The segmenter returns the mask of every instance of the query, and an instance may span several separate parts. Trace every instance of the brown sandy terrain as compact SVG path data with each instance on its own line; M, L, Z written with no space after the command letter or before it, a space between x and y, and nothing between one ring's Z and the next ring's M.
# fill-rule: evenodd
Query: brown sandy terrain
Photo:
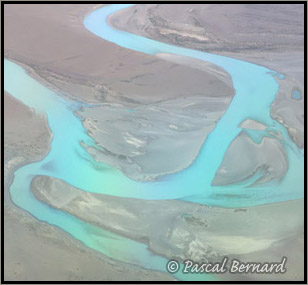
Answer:
M172 278L161 273L145 270L113 261L91 251L56 227L41 222L18 208L11 202L8 190L13 178L13 171L23 165L40 159L47 153L51 137L46 118L36 114L10 95L5 92L4 97L4 145L5 149L4 156L4 172L5 190L4 225L4 242L5 246L4 279L8 281L40 281L49 280L59 281L66 280L70 281L79 280L166 280L173 280Z
M119 115L118 105L123 113L123 106L136 107L141 106L139 113L145 118L160 123L151 127L155 135L165 129L167 136L175 136L175 129L185 125L186 131L189 120L207 121L200 115L210 96L221 101L214 103L220 108L207 123L201 126L194 122L189 130L193 142L186 140L191 149L180 161L174 160L163 169L164 173L176 171L191 163L208 132L215 126L215 122L227 107L233 94L232 82L226 73L221 77L209 68L177 58L169 59L167 54L156 58L118 47L91 34L82 25L83 16L98 5L93 4L79 5L5 5L5 56L32 68L37 76L70 98L103 104L96 109L98 113L106 109L105 103L117 103L115 111ZM264 22L260 28L253 25L243 26L244 18L238 15L246 15L253 23L257 19L246 4L241 11L215 5L211 8L191 5L172 10L168 5L137 5L137 12L132 15L126 11L112 18L112 24L159 40L199 49L204 49L266 65L285 74L292 79L281 90L282 97L272 117L282 120L291 130L294 139L299 145L303 145L302 126L303 101L296 102L287 115L279 112L292 101L289 97L290 90L296 85L303 93L303 72L300 66L302 59L302 30L293 28L301 24L301 14L295 9L290 15L292 22L285 23L286 10L275 14L277 25L272 27L271 33L258 36L253 30L266 30L272 23ZM56 276L61 280L115 280L135 280L139 277L143 280L167 280L168 276L141 270L120 264L112 265L54 227L43 224L14 208L5 208L6 227L5 231L6 259L5 276L7 280L30 280L35 276L38 280L44 278L51 280ZM39 118L5 94L5 110L17 109L13 112L5 112L5 134L6 192L12 178L12 171L22 164L39 158L46 153L50 137L45 118ZM294 239L282 241L270 251L260 250L255 256L261 259L272 257L274 251L279 258L282 251L291 257L290 280L301 280L303 271L301 259L296 262L296 258L302 254L303 244L299 225ZM123 132L117 133L112 127L116 120L110 126L105 122L104 127L98 123L106 119L94 111L85 109L79 114L85 117L84 125L90 130L104 128L112 130L111 141L106 143L106 137L91 135L112 153L102 159L116 166L121 165L124 173L126 164L121 162L120 151L113 149L113 141L123 139ZM139 132L126 134L128 138L121 149L127 152L146 151L159 160L159 153L165 155L157 146L168 146L172 149L161 148L176 158L176 151L184 151L167 142L160 141L157 145L149 143L149 150L136 147L145 137ZM93 198L91 194L84 199L75 188L74 193L79 198L62 205L63 209L77 215L79 202L85 199L90 210L87 219L95 224L101 221L91 202ZM158 112L174 105L181 108L190 98L199 104L187 110L197 115L187 120L176 119L176 124L167 124L173 119L183 115L170 112L169 116L164 117ZM195 216L176 220L176 226L181 228L183 223L190 223L188 231L184 226L184 233L198 234L203 220ZM152 178L160 174L161 169L146 168L148 164L145 156L136 157L137 166L142 165L142 171ZM56 207L50 196L52 183L48 180L45 189L46 201ZM154 242L153 250L166 253L167 249ZM181 243L176 233L171 236L171 244ZM194 244L191 253L195 254L203 242ZM263 23L269 12L261 9ZM134 118L132 123L121 127L134 129ZM287 210L303 210L300 204ZM112 205L122 207L116 199ZM99 160L101 153L92 153ZM20 118L26 127L20 128ZM128 210L134 209L133 205L126 205ZM29 240L28 246L23 246L25 239ZM235 34L240 27L243 33ZM298 113L297 117L292 116L294 110ZM124 219L124 227L130 224ZM133 115L124 115L125 120ZM129 164L127 169L133 170ZM185 250L189 250L187 242Z
M82 23L83 18L86 13L95 7L95 5L5 5L5 56L23 63L29 67L46 82L59 92L74 98L89 102L120 104L120 110L124 106L141 106L141 111L130 118L122 118L118 121L130 119L136 122L133 127L119 133L122 140L126 133L137 139L146 139L149 145L144 149L136 149L134 156L127 155L126 150L132 147L128 142L121 146L121 151L114 149L116 130L112 126L112 132L106 132L110 138L102 137L102 120L106 124L104 117L104 106L78 113L84 118L85 122L91 121L91 125L86 123L84 125L99 145L103 145L109 156L103 155L105 160L110 164L119 166L125 173L129 174L122 162L118 158L124 155L126 160L131 160L140 171L132 178L140 180L153 179L159 175L179 171L192 163L208 133L215 127L217 121L226 109L234 92L231 78L226 72L212 65L201 63L193 63L163 55L158 58L138 53L122 48L98 38L85 29ZM215 107L208 119L197 116L193 123L187 114L192 111L187 109L186 114L166 112L164 106L153 106L152 104L163 105L165 100L176 100L184 97L183 105L176 101L166 102L167 106L174 104L180 109L189 104L190 98L200 110L207 104ZM171 128L182 128L169 122L182 120L181 125L187 125L184 131L191 136L186 136L187 140L175 148L170 141L175 140L182 133ZM165 158L165 153L172 153L171 164L166 163L166 169L152 169L147 162L154 157L158 160ZM147 125L141 126L139 117L143 117L145 122L154 118L154 122L161 121L150 129ZM192 149L181 159L176 159L186 146ZM102 156L97 150L87 150L99 161ZM162 141L158 138L162 132L167 133L162 138L168 140ZM133 134L135 127L141 131L137 134ZM206 99L209 97L217 98L214 100ZM97 131L93 132L93 126ZM116 124L113 119L111 123Z
M197 155L200 148L207 135L215 126L217 121L227 108L233 94L233 87L231 78L225 71L215 66L196 61L192 62L162 54L158 58L130 51L96 37L83 27L82 21L85 14L96 6L94 5L75 5L7 5L5 9L5 56L24 63L29 66L40 76L60 92L83 101L121 103L118 112L126 112L122 105L138 106L140 110L136 113L129 116L118 118L118 122L131 121L132 127L125 125L125 130L117 132L114 126L118 123L113 119L106 117L104 106L78 112L85 120L84 125L96 142L106 150L107 156L94 149L87 149L98 161L102 159L121 169L133 179L142 180L152 179L163 174L176 172L190 165ZM145 140L145 147L137 147L130 156L128 149L136 146L126 141L115 149L127 134L136 140ZM186 140L177 146L171 143L182 136L182 131L187 132ZM151 160L159 161L165 159L168 152L172 158L163 167ZM170 112L172 104L185 111ZM191 112L203 114L192 119ZM207 104L212 110L207 109L207 115L203 109ZM123 165L123 155L125 164L127 160L132 162L127 166ZM183 158L183 149L189 149ZM194 106L186 108L193 100ZM184 98L182 104L177 98ZM142 127L141 118L146 123ZM109 121L111 125L111 130L107 125ZM152 169L156 165L160 169ZM149 119L154 123L148 124Z
M173 200L163 200L155 201L115 197L101 194L87 193L71 186L58 179L40 176L35 178L32 184L32 190L37 198L53 207L70 213L81 219L103 228L142 242L146 243L152 251L169 258L176 258L180 260L190 259L196 261L205 261L216 262L227 256L241 260L260 262L280 260L283 255L289 258L287 276L253 276L253 280L269 280L273 278L277 280L303 280L303 200L297 200L248 208L234 209L226 209ZM229 280L238 280L239 276L222 276Z
M212 185L226 185L246 180L259 172L263 173L261 177L256 181L254 185L258 185L263 183L267 183L271 181L280 181L286 173L288 169L288 163L286 154L284 148L278 140L272 138L264 137L261 143L255 143L243 130L231 143L217 172L212 182ZM238 157L241 156L240 164ZM240 155L244 153L246 155Z
M4 233L5 245L4 253L5 257L4 270L4 280L9 281L96 281L100 280L109 281L116 280L118 281L173 280L172 277L162 273L153 272L125 264L121 264L106 258L84 247L81 243L54 227L36 220L30 216L18 210L6 207L4 216L5 220L5 229Z
M111 102L133 103L141 100L146 103L191 94L202 94L209 84L216 88L223 101L229 98L233 93L231 80L227 79L227 85L210 73L194 69L129 51L98 39L86 30L82 24L83 16L95 5L5 5L5 56L18 62L36 72L35 78L41 77L44 83L49 83L54 89L74 98L92 102L113 101ZM90 252L75 246L74 241L70 240L64 245L62 241L65 237L61 231L26 216L12 205L8 193L8 188L13 178L13 171L22 165L41 158L47 151L50 137L45 118L38 117L15 99L5 94L5 164L6 204L11 206L5 210L5 233L6 255L5 280L55 280L55 276L60 280L161 280L169 280L168 276L135 269L129 269L120 265L115 269L105 262L99 260Z
M120 29L170 43L217 53L249 61L266 66L284 74L285 79L278 79L280 88L271 110L272 117L284 125L297 146L303 149L304 141L304 111L303 98L295 101L292 97L292 91L297 89L302 96L303 92L303 12L302 5L208 5L186 4L171 5L139 4L133 7L121 11L110 17L110 23ZM265 175L259 182L281 179L288 167L284 152L275 142L266 139L261 147L239 137L235 140L242 143L242 149L248 149L246 159L238 161L236 151L229 150L212 184L216 185L227 184L242 180L253 175L256 171L261 169L265 170ZM148 168L147 158L162 161L164 156L164 149L172 159L173 164L165 163L160 169L161 174L172 173L190 165L192 156L187 157L181 155L182 159L179 163L179 148L168 148L161 138L166 136L155 136L168 128L159 126L156 131L157 126L143 129L146 134L149 128L161 147L156 154L150 153L152 140L144 135L142 130L138 133L129 125L128 130L135 139L140 140L144 144L134 149L134 156L127 152L121 153L125 162L107 158L113 165L117 165L127 175L134 179L140 180L154 179L159 175L158 171ZM199 132L204 133L204 137L195 138L190 131L190 127L185 128L186 133L192 138L193 142L182 138L183 147L194 149L198 152L207 135L215 125L215 120L223 114L219 113L214 120ZM91 130L95 129L93 136L101 147L100 141L104 142L108 153L114 157L120 152L114 150L113 146L109 146L107 136L113 136L102 125L91 122L93 128L85 126ZM164 59L210 72L209 66L203 66L200 62L171 55L159 55ZM96 159L106 159L106 155L99 154L99 151L89 150ZM144 118L153 117L150 110L143 113L139 112ZM200 111L209 114L207 110L199 103ZM121 150L128 150L132 145L121 146ZM193 109L191 113L194 118L199 110ZM216 96L215 87L208 90ZM273 162L275 166L273 172L269 173L268 169L272 169ZM176 116L174 115L166 120L171 122ZM175 140L177 132L173 132L171 137ZM104 139L99 135L99 131L106 135ZM90 113L95 111L91 110L85 112L90 117ZM99 123L102 118L95 116ZM211 110L220 109L216 107L212 106ZM269 149L274 148L274 152L270 153ZM195 131L199 126L193 125ZM263 159L259 158L261 150ZM151 122L158 121L151 118ZM219 74L216 68L215 75ZM178 109L183 109L184 104ZM121 137L125 137L122 132Z
M5 134L4 141L4 145L7 156L9 149L14 149L15 155L22 155L29 159L30 158L34 160L47 151L50 140L49 128L47 124L47 118L41 115L36 113L28 108L19 101L7 93L5 91L4 96L4 118L5 116L4 127Z
M128 109L112 104L106 104L78 111L78 115L85 118L83 124L88 131L90 136L94 138L100 149L92 146L87 147L87 151L93 156L96 161L103 162L118 168L129 177L135 180L155 180L160 176L181 171L190 165L197 156L201 147L207 136L214 128L217 122L229 105L231 99L225 98L213 98L191 95L184 98L180 98L158 102L150 105L142 105Z
M4 148L5 148L4 155L4 170L5 192L5 202L10 203L9 195L7 190L13 179L13 171L22 165L30 162L38 160L48 152L51 136L46 117L37 114L32 110L29 109L19 101L5 92L4 95Z
M304 143L304 106L303 102L304 98L304 11L303 4L239 4L235 5L225 4L178 4L174 5L154 4L139 4L118 13L110 17L110 22L117 28L161 41L213 53L216 53L262 65L279 72L285 75L285 80L280 80L280 89L271 111L272 117L286 126L291 137L301 149ZM298 90L302 95L302 99L297 101L291 98L293 88Z
M303 4L211 4L207 5L201 4L138 4L138 5L125 9L110 17L111 24L117 27L117 28L152 38L156 40L214 53L227 52L238 53L239 57L246 53L257 53L291 51L297 50L303 52L304 38L303 39L304 27L304 13Z
M30 66L42 77L72 96L93 102L111 101L129 102L133 103L140 100L144 103L148 103L175 97L186 96L192 94L206 94L209 84L217 89L217 93L229 98L233 93L233 89L210 74L206 74L198 70L168 62L116 46L97 37L84 28L82 21L86 13L98 5L93 4L85 5L74 4L70 5L51 5L33 4L31 5L5 5L4 48L4 53L6 57L25 63Z

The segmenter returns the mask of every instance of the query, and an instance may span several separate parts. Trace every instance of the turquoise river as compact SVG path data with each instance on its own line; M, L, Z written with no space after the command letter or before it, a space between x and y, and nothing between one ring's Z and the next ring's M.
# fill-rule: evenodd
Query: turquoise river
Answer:
M10 187L11 201L38 219L63 229L86 246L99 252L113 259L151 269L165 272L167 259L154 254L148 250L146 245L120 236L89 224L69 214L53 208L37 200L31 192L31 180L38 175L56 177L84 191L123 197L129 197L143 199L179 199L213 206L228 207L245 207L303 198L304 194L304 153L291 140L286 129L270 117L270 107L280 87L275 77L280 75L273 71L261 66L235 59L170 45L115 29L108 24L108 16L122 9L128 8L132 4L116 4L101 7L88 14L84 20L84 27L99 37L125 48L152 55L164 53L173 54L189 57L212 63L224 69L231 75L236 93L230 105L204 143L198 157L190 167L178 173L167 176L155 182L137 182L128 178L118 170L93 160L81 143L95 147L95 142L87 133L82 124L81 119L74 114L81 104L66 100L34 79L19 65L6 59L4 63L4 87L7 92L38 113L44 114L48 119L49 126L53 136L48 155L40 161L23 166L15 171L13 183ZM288 158L288 170L284 178L280 181L257 187L246 187L259 178L260 173L248 180L238 184L221 187L211 187L211 182L231 142L241 132L240 123L247 119L257 120L268 127L265 131L252 131L248 134L256 142L273 132L279 133ZM214 275L184 275L179 272L173 276L181 280L219 280Z

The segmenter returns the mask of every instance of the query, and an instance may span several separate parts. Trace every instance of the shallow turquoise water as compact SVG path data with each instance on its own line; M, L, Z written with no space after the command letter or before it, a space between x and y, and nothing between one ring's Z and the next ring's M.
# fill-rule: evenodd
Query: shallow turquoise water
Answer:
M53 139L51 143L51 150L46 158L38 162L29 164L18 169L14 174L14 179L10 188L11 198L16 205L27 211L32 215L40 220L59 227L67 232L90 248L102 253L107 256L118 260L146 268L165 272L167 260L148 251L146 245L120 236L89 224L65 212L58 210L38 201L34 196L30 189L32 179L37 175L47 175L55 177L65 177L69 174L75 175L78 172L70 172L70 168L75 168L83 164L74 165L77 156L85 164L89 164L88 159L90 158L80 145L79 141L87 141L89 144L94 143L87 135L82 126L80 119L75 116L72 111L75 109L75 104L66 101L29 76L24 69L12 62L5 59L4 65L5 73L5 90L19 100L29 107L34 108L36 112L43 113L48 116L48 122L53 135ZM173 275L182 280L215 280L215 276L205 275L191 276L183 275L179 272ZM80 169L79 175L82 175L83 169ZM63 164L57 162L62 161Z
M188 56L210 62L224 68L232 77L236 95L227 110L205 142L194 164L182 172L167 176L156 182L136 182L129 179L119 171L101 163L95 163L82 146L81 141L91 146L95 142L88 136L79 119L73 112L76 108L75 104L67 101L32 78L19 66L5 59L4 85L6 91L37 112L47 115L50 128L53 134L50 153L42 160L25 166L16 171L13 183L10 188L12 200L19 206L41 220L60 227L89 247L115 259L153 269L165 271L166 260L149 252L144 245L105 231L88 224L68 214L52 208L36 200L30 190L31 179L37 175L45 175L59 178L76 187L85 191L127 197L146 199L182 199L212 205L227 207L243 207L301 198L304 190L304 160L303 151L297 149L284 128L270 117L270 104L274 99L279 86L273 76L273 72L263 67L233 59L169 45L131 34L113 29L106 23L107 16L130 5L118 4L97 9L86 17L84 23L87 29L106 40L113 42L121 46L148 54L169 53ZM281 133L288 158L289 170L282 181L261 187L251 188L246 187L255 177L249 181L224 187L212 187L211 182L229 145L241 130L238 126L247 118L254 119ZM201 276L177 276L181 278L201 278ZM215 277L203 276L204 280ZM254 133L251 138L257 139Z
M295 89L296 90L293 90L292 94L292 98L296 100L300 100L302 98L301 94L299 90Z
M270 117L270 106L275 98L279 86L274 76L281 78L280 74L261 66L234 59L170 45L159 42L112 28L107 21L108 16L119 10L132 6L129 4L120 5L116 4L98 9L89 14L84 21L86 28L96 35L120 46L144 53L153 55L161 53L168 53L190 57L213 63L224 69L231 75L236 94L229 107L212 132L207 138L194 164L182 172L167 177L158 183L134 184L130 192L131 185L125 183L127 191L136 198L135 191L140 189L141 193L137 193L137 198L152 199L162 199L175 198L193 201L197 201L217 206L230 207L249 206L292 199L303 198L303 164L303 154L290 139L284 127ZM287 151L290 168L283 182L265 187L251 188L247 191L246 185L236 185L225 187L211 187L211 183L227 149L231 142L241 132L240 123L248 118L256 120L266 125L271 129L279 131L283 136L283 143ZM260 140L265 134L251 132L252 139L258 135ZM225 197L224 194L233 196L232 200Z

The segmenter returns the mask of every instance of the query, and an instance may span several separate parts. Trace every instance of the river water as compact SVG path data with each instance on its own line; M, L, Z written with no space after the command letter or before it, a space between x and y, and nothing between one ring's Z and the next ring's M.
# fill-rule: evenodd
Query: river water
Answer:
M84 25L89 31L102 38L123 47L151 55L166 53L187 56L212 63L224 69L231 75L236 93L228 109L207 138L194 164L179 173L167 176L157 182L137 182L129 179L118 170L102 163L95 162L82 145L95 145L93 139L89 137L80 120L74 113L76 109L76 103L68 101L29 76L23 68L5 58L4 65L4 86L6 91L35 111L46 115L53 137L48 155L40 161L23 166L14 173L14 179L10 189L11 196L14 203L40 220L59 227L92 249L96 250L111 258L154 270L165 271L166 259L151 253L145 245L103 230L80 220L71 215L48 206L36 199L31 191L31 181L37 175L44 175L58 178L84 191L126 197L145 199L179 199L222 207L244 207L302 198L304 189L304 158L303 151L298 149L289 137L285 128L270 117L270 106L274 99L279 88L274 72L264 67L231 58L173 46L112 28L107 21L108 16L132 5L128 4L117 4L103 7L93 11L84 19ZM282 181L255 188L246 188L257 176L245 182L236 185L221 187L212 187L211 182L229 145L240 132L239 124L247 118L256 120L268 126L268 130L274 130L280 132L289 163L288 171ZM175 277L182 279L216 280L212 275L186 276L179 273Z

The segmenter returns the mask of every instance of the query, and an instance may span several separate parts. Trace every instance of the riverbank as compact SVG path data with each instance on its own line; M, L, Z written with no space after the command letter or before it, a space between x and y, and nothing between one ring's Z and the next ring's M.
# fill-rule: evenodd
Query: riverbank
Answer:
M172 277L162 273L154 272L111 260L87 248L81 243L56 227L47 224L37 220L20 210L9 207L4 207L4 219L5 225L4 238L5 246L4 253L5 257L4 270L4 277L5 281L89 281L96 281L100 280L109 281L152 281L150 280L173 281Z
M277 4L243 5L213 4L209 5L195 4L158 5L154 4L139 4L117 12L109 18L110 23L118 29L130 32L162 42L235 58L268 67L284 75L285 80L279 80L280 90L272 106L271 116L285 126L293 140L302 149L304 142L304 40L304 33L303 29L304 23L303 5L281 5ZM299 101L292 98L292 90L297 90L301 95Z
M14 171L26 164L40 160L48 153L52 136L49 128L47 119L44 115L35 113L35 111L28 108L19 101L6 92L4 92L4 174L4 201L5 205L12 205L9 192L9 187L14 177L13 176Z
M5 57L24 63L32 68L41 77L59 89L63 94L71 98L93 103L112 102L126 105L147 104L163 100L196 94L211 93L208 89L210 81L212 88L220 89L220 94L230 98L233 94L232 84L224 84L211 75L204 76L204 72L172 63L147 55L129 50L103 40L90 33L83 27L83 19L86 14L98 6L93 4L81 5L76 4L70 5L49 5L35 4L33 5L7 5L5 12L5 39L4 53ZM30 37L24 37L28 30L32 30Z
M137 136L137 140L136 137L132 137L130 134L126 134L125 139L126 137L126 142L130 143L128 144L139 145L143 143L143 141L139 138ZM172 125L171 129L173 129L178 126L173 124ZM130 112L132 111L134 114L135 110L133 109L129 109L129 113ZM90 206L88 205L92 203L90 203L89 202L87 206ZM300 206L299 209L302 209ZM113 227L116 227L114 224ZM205 106L207 105L205 104L204 104ZM194 107L193 110L195 110ZM134 104L136 103L135 101ZM144 101L143 103L145 104ZM298 221L300 222L299 219ZM94 223L93 220L92 222ZM118 111L117 109L116 111ZM161 111L160 109L159 111ZM44 209L46 209L45 207ZM15 192L16 194L16 191ZM48 212L47 213L48 215ZM95 213L94 214L95 216Z
M229 74L216 66L190 60L161 55L154 57L123 48L94 36L85 29L82 22L85 15L98 5L39 5L7 5L5 16L5 56L31 71L31 76L70 101L76 100L95 104L96 109L84 108L78 112L84 122L84 126L99 146L103 146L108 155L102 153L96 149L87 148L94 158L99 161L103 159L135 180L153 180L162 175L174 173L186 168L194 161L202 144L230 103L234 93L232 81ZM173 156L162 170L155 167L155 163L148 163L153 159L160 161L169 153ZM114 113L124 113L116 123L113 115L108 110L108 106L115 108ZM168 108L173 105L188 109L183 113L176 110L171 112ZM22 37L24 27L31 30L31 36L26 38ZM201 113L205 105L211 106L207 117ZM125 130L117 132L112 125L109 130L108 121ZM175 147L171 142L179 139L183 142ZM191 101L195 101L194 106L189 106ZM123 120L130 121L130 124L124 124ZM189 134L183 137L181 132ZM135 143L141 141L141 146ZM127 110L137 111L128 113ZM35 43L40 42L39 47Z
M171 276L162 273L149 271L135 266L122 263L108 258L88 248L68 234L57 227L45 223L36 219L28 213L19 208L11 201L9 189L14 178L14 172L22 166L41 159L46 156L49 150L52 135L49 129L46 117L36 113L5 92L4 97L4 186L4 240L5 246L4 277L5 281L66 281L117 280L145 281L150 280L174 280Z
M243 261L266 262L273 262L284 256L288 257L287 273L279 277L275 276L276 280L303 280L303 200L298 200L247 208L233 209L227 209L214 207L174 200L144 200L118 197L84 192L58 179L40 176L34 179L31 188L36 198L52 207L71 214L87 222L107 230L146 244L151 251L169 259L174 258L182 261L188 259L198 262L206 260L213 263L218 262L225 256ZM253 274L245 276L245 280L252 278L254 280L272 280L273 276L257 276ZM241 275L228 274L222 276L224 280L241 280Z

